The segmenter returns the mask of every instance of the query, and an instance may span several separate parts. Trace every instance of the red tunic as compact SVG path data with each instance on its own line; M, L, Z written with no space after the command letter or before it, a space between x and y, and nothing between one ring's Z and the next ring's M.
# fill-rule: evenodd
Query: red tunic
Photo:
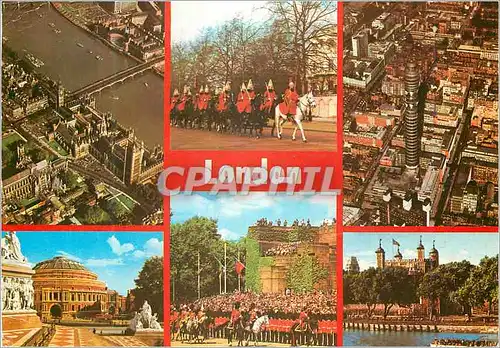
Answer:
M175 108L177 101L178 103L179 97L179 96L173 96L171 100L170 111L171 111Z
M220 112L225 111L228 109L229 103L229 94L225 92L219 94L219 101L217 106L217 110Z
M299 98L298 94L294 91L291 91L288 87L285 91L284 96L284 100L280 105L280 109L281 113L285 114L290 114L295 115L297 110L297 105Z
M303 326L305 322L305 321L308 317L307 312L306 314L303 310L301 313L300 311L299 318L299 322L301 327L303 327Z
M185 108L186 103L189 99L189 96L187 95L185 95L181 98L180 103L177 104L177 110L179 111L183 111Z
M199 96L197 104L198 110L203 111L208 109L208 105L209 101L210 98L208 94L204 93L203 93Z
M240 311L235 309L234 309L231 314L231 322L233 325L240 319L241 315Z
M274 90L270 91L271 90L266 90L266 92L264 94L264 101L261 105L261 111L263 111L270 112L274 102L275 102L276 98L276 93Z
M237 104L236 102L238 112L241 113L245 112L250 114L251 110L250 95L247 91L243 91L238 94Z

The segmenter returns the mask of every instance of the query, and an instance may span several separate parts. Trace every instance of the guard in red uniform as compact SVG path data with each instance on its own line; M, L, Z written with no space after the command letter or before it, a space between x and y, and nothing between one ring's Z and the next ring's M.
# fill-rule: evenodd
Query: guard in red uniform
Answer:
M300 313L299 316L299 326L302 331L304 331L306 327L306 323L309 317L307 313L307 309L305 306Z
M220 93L218 102L217 109L220 112L227 111L229 107L229 103L231 99L231 91L230 82L227 82L224 88L224 90Z
M190 98L190 94L188 86L184 86L183 96L182 97L178 103L177 106L177 110L180 112L184 111L187 102Z
M253 84L251 78L248 82L247 86L247 90L249 94L250 100L251 105L254 99L255 99L256 93L255 93Z
M232 339L235 328L239 323L241 319L240 304L239 302L235 302L233 306L233 311L232 309L230 320L230 324L228 328L229 329L228 340L228 345L232 347Z
M264 94L264 98L263 102L260 107L261 111L265 111L266 113L270 113L275 101L276 101L277 97L274 88L272 80L269 80L269 82L266 87L266 90Z
M175 89L173 93L172 99L171 100L170 111L174 110L175 107L179 100L180 96L178 89Z
M198 110L202 111L206 111L208 109L208 105L210 97L209 94L209 90L208 86L209 85L205 86L205 89L201 88L200 91L198 102Z
M251 113L250 95L244 83L243 82L241 88L240 92L237 97L237 104L236 102L237 109L239 113L244 113L242 112Z
M299 98L299 96L295 90L294 83L290 81L288 88L285 90L284 95L284 100L280 105L280 111L285 115L295 115L297 110L297 105Z

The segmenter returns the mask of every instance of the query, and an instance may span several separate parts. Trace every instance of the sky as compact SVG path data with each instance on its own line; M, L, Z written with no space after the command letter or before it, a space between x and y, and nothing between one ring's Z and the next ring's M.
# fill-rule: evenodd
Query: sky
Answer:
M480 259L486 256L494 256L498 254L499 250L499 241L497 233L422 233L422 242L425 248L426 259L435 239L435 246L439 253L439 260L440 264L457 261L467 260L473 264L479 264ZM420 234L416 233L344 233L343 237L344 247L344 269L348 260L353 256L357 257L361 271L371 267L376 267L376 257L375 252L378 247L379 239L382 239L382 247L386 253L386 259L392 259L396 251L397 253L397 247L392 245L392 238L400 243L400 251L404 258L416 258L416 249L419 243Z
M269 19L270 15L269 11L265 7L267 1L172 1L171 10L171 36L172 42L189 41L197 37L203 28L211 27L215 27L238 16L256 23L262 23ZM334 14L332 20L335 24L338 18Z
M268 11L262 8L266 2L264 1L172 1L171 8L171 38L173 42L188 41L197 37L202 29L206 27L214 27L223 23L239 15L244 19L260 22L265 21L268 17Z
M195 216L211 217L218 220L219 233L225 240L237 240L246 235L249 226L253 225L257 220L264 217L275 222L278 218L282 221L287 220L290 224L294 219L305 220L310 219L312 225L320 225L324 219L330 220L336 216L336 196L328 195L289 195L283 194L269 195L265 192L252 192L247 195L241 195L235 196L228 193L213 195L203 192L190 195L179 195L171 197L172 223L178 223L183 222Z
M163 256L163 233L149 232L17 232L21 247L21 251L33 267L39 262L58 256L65 256L81 263L91 271L97 274L99 279L105 282L109 289L116 290L122 295L126 295L127 290L135 287L134 281L147 258L153 256ZM6 232L1 232L3 237Z

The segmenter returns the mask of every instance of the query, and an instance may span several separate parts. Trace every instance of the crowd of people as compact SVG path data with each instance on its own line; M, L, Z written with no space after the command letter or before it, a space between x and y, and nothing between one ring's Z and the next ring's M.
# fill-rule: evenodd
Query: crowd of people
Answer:
M286 218L283 222L281 219L277 219L274 223L272 220L268 220L267 218L262 218L258 220L257 219L256 225L259 226L276 226L281 227L279 226L288 227L288 226L295 227L311 227L310 219L306 219L308 220L306 221L303 219L299 221L298 218L294 220L290 226Z
M494 341L480 340L476 340L454 339L437 339L432 342L433 347L434 346L446 346L469 347L491 347L496 346L499 344L498 343Z
M311 315L323 320L336 320L336 296L335 292L328 294L318 291L302 294L294 294L287 291L287 294L281 293L276 293L258 294L250 292L235 292L230 294L218 295L201 299L191 305L197 307L201 308L213 317L222 317L230 315L234 303L240 303L242 311L249 308L253 305L262 313L266 313L270 318L289 319L296 319L301 311L305 308L309 311ZM178 308L181 308L189 305L183 304Z
M281 243L276 246L265 251L264 254L266 256L282 256L294 254L297 250L299 243L295 242L293 243Z

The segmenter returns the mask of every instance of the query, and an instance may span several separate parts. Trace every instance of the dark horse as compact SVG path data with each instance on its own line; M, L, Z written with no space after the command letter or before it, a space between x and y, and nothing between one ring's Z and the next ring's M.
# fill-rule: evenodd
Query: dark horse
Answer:
M313 318L309 318L304 321L302 328L299 323L295 323L290 330L291 342L291 346L297 346L297 337L299 340L301 342L307 346L311 346L311 343L316 346L318 343L317 335L318 325L318 320Z

